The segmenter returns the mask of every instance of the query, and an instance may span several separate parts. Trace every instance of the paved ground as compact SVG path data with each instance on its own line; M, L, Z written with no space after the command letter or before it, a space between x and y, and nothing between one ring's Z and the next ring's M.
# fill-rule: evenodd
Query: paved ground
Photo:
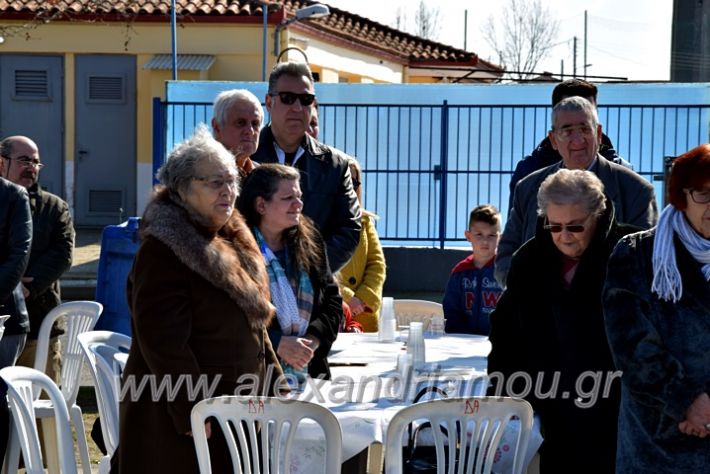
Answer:
M74 258L72 268L61 278L62 295L63 299L67 300L88 299L94 299L97 273L100 253L101 230L93 229L78 229L75 242Z
M101 230L91 229L78 229L76 235L74 257L74 262L72 267L66 276L72 279L87 278L96 278L96 272L98 268L98 264L100 252Z

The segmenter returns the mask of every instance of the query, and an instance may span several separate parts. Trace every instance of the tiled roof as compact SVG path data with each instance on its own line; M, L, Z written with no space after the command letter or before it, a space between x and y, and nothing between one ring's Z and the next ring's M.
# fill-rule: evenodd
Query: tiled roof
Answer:
M127 14L138 15L170 15L171 0L0 0L0 12L31 13L37 13L41 12L47 14L61 13L69 16L89 14L97 15L116 14L123 15ZM255 1L241 0L176 0L177 15L203 15L207 16L220 15L262 15L261 4Z
M455 66L475 67L493 72L503 72L500 67L488 62L479 60L476 54L409 34L352 13L330 6L330 15L322 18L298 22L299 27L311 28L325 35L353 43L359 46L379 50L409 62ZM84 15L103 16L117 16L136 15L140 17L150 17L169 16L171 0L0 0L0 14L39 14L56 17ZM244 0L176 0L177 16L199 17L261 17L263 11L260 1ZM274 0L268 9L289 18L295 16L295 11L314 2L310 0Z
M387 51L392 54L414 60L431 61L460 62L470 63L476 61L476 55L456 48L419 37L403 32L361 16L338 9L330 6L330 15L325 17L307 22L311 26L347 40L355 41L373 48ZM302 0L285 0L284 4L289 17L295 15L296 10L313 2ZM327 0L322 3L327 4Z

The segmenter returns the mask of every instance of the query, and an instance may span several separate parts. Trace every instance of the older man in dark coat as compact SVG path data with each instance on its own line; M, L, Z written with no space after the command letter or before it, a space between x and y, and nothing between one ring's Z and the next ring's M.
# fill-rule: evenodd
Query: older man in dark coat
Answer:
M30 138L22 136L14 136L3 139L0 143L0 154L4 157L0 162L0 171L3 177L26 189L29 194L33 225L32 245L28 265L23 278L23 291L30 321L30 330L25 347L16 363L33 368L39 331L43 320L49 311L61 303L59 279L71 266L75 234L67 203L57 196L42 189L38 182L39 173L42 166L37 145ZM61 332L56 328L52 331L46 371L50 378L57 380L61 365L59 341L57 337Z
M522 179L536 171L560 162L562 158L558 152L553 146L549 137L545 137L532 152L517 163L510 182L509 209L513 207L514 190L516 186ZM556 85L552 94L552 104L553 108L562 100L568 97L579 96L589 100L596 108L598 90L594 84L580 79L574 78L562 82ZM599 154L608 160L626 167L631 168L631 164L618 155L609 137L602 133L599 149Z
M523 179L515 188L513 203L505 228L500 240L495 265L496 279L503 288L505 285L512 255L520 246L535 234L537 222L536 200L537 192L544 179L561 168L576 169L584 169L594 172L604 184L605 194L614 204L617 220L621 223L631 224L645 230L655 225L658 213L654 189L651 184L629 169L607 160L598 153L602 130L594 106L584 98L577 97L563 99L553 110L552 117L553 128L548 134L552 144L562 157L561 162L540 170Z

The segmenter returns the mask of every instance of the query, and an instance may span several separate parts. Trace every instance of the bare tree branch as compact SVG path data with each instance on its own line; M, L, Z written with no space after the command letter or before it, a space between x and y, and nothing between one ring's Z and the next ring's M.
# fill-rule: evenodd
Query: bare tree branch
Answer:
M517 71L513 75L517 80L530 78L540 61L548 56L557 36L559 27L559 21L553 17L548 8L543 8L539 0L509 0L496 19L492 14L482 28L482 32L486 40L498 56L500 62L505 68Z
M396 11L396 15L392 27L400 31L407 31L407 22L406 9L403 7L398 7Z
M428 6L426 0L421 0L415 14L415 18L414 22L415 26L415 34L420 37L432 40L436 40L439 34L440 28L440 7Z

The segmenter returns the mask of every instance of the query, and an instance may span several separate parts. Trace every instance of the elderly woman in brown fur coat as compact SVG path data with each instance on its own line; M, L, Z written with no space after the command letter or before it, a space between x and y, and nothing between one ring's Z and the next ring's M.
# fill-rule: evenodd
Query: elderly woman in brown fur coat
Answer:
M282 374L266 331L275 310L269 301L268 280L259 249L234 204L238 191L238 175L233 156L201 127L193 137L177 146L158 173L161 184L146 209L141 226L142 244L137 253L128 282L128 295L132 318L133 341L123 378L124 396L120 404L120 442L111 472L140 473L197 473L198 466L191 433L190 412L195 403L211 396L240 394L249 395L272 395L271 384ZM229 455L220 429L215 425L207 427L214 472L230 472Z

